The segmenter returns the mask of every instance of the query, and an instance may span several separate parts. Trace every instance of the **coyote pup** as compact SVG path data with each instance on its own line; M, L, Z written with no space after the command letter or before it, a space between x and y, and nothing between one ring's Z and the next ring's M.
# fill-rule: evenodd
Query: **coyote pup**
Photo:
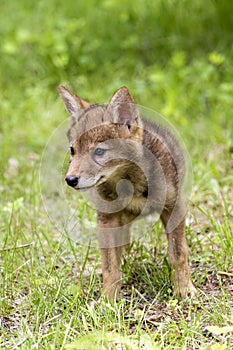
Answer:
M122 250L130 242L129 233L130 225L136 218L154 212L158 212L166 231L168 242L169 261L175 272L175 289L177 294L184 298L188 294L195 295L196 291L189 277L188 256L188 250L185 237L185 209L181 194L182 181L185 174L185 164L183 155L178 143L168 130L145 119L140 115L134 100L125 86L115 92L108 105L92 105L75 95L61 84L59 90L67 111L70 115L70 129L68 133L70 145L70 165L65 179L68 185L77 190L86 190L93 191L92 197L96 206L98 223L97 234L100 246L102 259L103 293L111 300L118 298L121 286L121 276L120 265Z

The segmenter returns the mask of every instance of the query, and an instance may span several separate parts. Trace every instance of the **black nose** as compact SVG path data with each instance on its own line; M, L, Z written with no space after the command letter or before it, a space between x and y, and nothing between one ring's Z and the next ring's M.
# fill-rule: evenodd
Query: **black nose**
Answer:
M78 183L79 179L78 177L74 176L67 176L65 179L68 185L72 187L76 187Z

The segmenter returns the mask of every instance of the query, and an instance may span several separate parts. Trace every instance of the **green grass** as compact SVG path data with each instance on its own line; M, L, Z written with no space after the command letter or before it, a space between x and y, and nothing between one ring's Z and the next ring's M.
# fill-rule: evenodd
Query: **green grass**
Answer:
M233 127L232 10L232 1L167 1L146 2L100 1L91 0L83 2L43 0L36 3L25 0L19 1L2 1L0 7L1 18L0 83L2 94L0 104L0 196L1 200L0 213L0 349L151 349L232 349L233 303L232 291L233 277L233 207L232 203L233 193ZM194 182L187 226L187 237L190 248L190 264L193 281L199 290L199 297L182 301L174 299L170 268L167 262L166 242L161 225L144 229L139 225L123 267L124 276L121 301L112 305L105 300L101 305L95 303L101 291L100 256L97 248L76 244L52 225L43 208L40 191L39 177L41 156L51 133L67 118L56 88L60 82L69 84L80 96L93 102L107 102L114 90L123 85L127 85L139 104L153 109L165 116L175 127L185 141L193 163ZM80 203L80 219L92 221L92 213L85 211L83 199Z

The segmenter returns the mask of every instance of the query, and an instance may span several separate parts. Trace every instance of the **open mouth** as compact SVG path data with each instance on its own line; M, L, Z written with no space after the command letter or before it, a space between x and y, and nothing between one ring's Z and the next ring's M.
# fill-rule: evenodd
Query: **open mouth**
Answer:
M105 176L101 175L97 180L92 178L87 180L85 179L80 179L79 183L78 184L75 188L75 190L82 191L84 191L97 186L101 184L105 181Z

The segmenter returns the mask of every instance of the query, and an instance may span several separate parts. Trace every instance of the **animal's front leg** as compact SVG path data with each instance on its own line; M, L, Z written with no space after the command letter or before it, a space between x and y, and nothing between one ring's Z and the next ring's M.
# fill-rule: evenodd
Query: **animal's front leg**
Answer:
M121 287L121 272L120 267L121 259L122 247L115 247L113 248L101 248L102 262L103 289L103 294L107 296L109 300L113 301L115 297L118 300Z
M114 214L98 214L98 236L99 244L101 249L102 263L103 289L103 294L106 295L112 302L114 298L118 299L121 287L121 258L124 245L125 247L129 242L129 228L127 224L124 225L125 222L122 221L122 216Z

